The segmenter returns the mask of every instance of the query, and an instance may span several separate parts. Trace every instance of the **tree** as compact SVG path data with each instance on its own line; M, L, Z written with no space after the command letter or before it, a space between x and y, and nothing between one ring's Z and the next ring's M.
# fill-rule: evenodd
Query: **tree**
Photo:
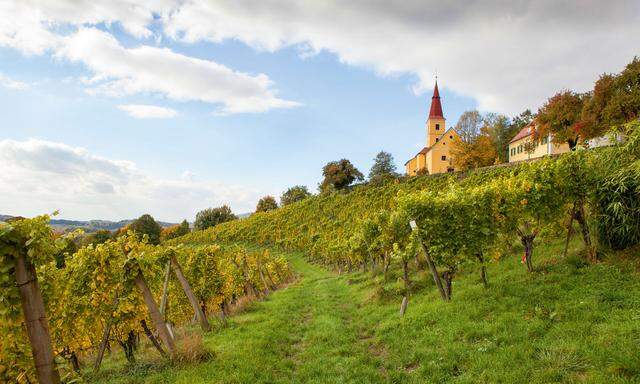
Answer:
M469 143L473 141L479 135L483 120L481 114L476 110L469 111L465 111L460 117L455 127L455 129L462 141Z
M380 151L374 159L374 163L370 170L369 175L369 179L372 181L381 180L387 178L394 178L398 176L394 162L393 156L389 152Z
M635 57L633 61L627 65L623 71L617 75L603 74L596 83L593 90L585 101L582 113L583 124L580 128L581 135L585 138L591 138L601 136L613 127L622 125L632 120L640 118L640 58Z
M280 196L280 204L283 206L287 205L303 200L311 195L306 186L297 185L290 188Z
M152 216L148 214L144 214L133 222L128 228L133 231L140 237L146 234L149 238L149 244L159 244L160 240L160 235L162 231L162 227L158 224Z
M265 212L277 209L278 207L277 203L274 197L270 196L264 196L264 197L260 199L257 205L255 213L256 212Z
M113 235L111 231L104 229L86 235L82 241L82 245L84 246L101 244L111 239Z
M187 220L183 220L180 224L176 225L163 229L161 236L162 240L167 240L179 237L187 234L190 232L190 228L189 224Z
M500 163L507 162L508 160L509 142L521 128L517 128L517 126L512 123L508 117L500 114L488 113L484 118L484 125L483 129L485 129L495 148L497 158Z
M553 134L553 141L556 143L562 143L566 142L573 151L580 138L579 133L579 128L582 123L581 117L584 95L567 90L558 93L549 99L542 108L539 109L537 118L538 128L534 135L534 140L543 137L550 133Z
M495 144L489 134L487 129L483 127L482 133L470 142L459 140L454 141L452 148L452 155L454 166L458 169L464 170L492 165L498 156Z
M527 109L511 119L510 129L515 133L519 132L523 128L531 123L535 117L531 110Z
M194 224L194 228L198 230L203 230L217 225L224 222L231 221L237 219L237 218L232 212L229 206L225 205L215 208L208 208L197 213Z
M604 120L609 126L617 126L640 118L640 58L634 57L633 61L627 65L623 71L614 78L612 86L611 96L606 106L603 110Z
M612 96L613 88L614 76L609 74L602 74L595 84L593 91L588 94L585 98L584 104L581 113L581 118L583 122L579 129L582 137L586 139L602 136L611 126L609 121L605 121L604 113L603 112Z
M324 179L319 188L321 192L329 192L333 190L341 190L347 187L355 181L361 181L364 179L364 175L347 159L343 159L327 163L323 168L323 173Z

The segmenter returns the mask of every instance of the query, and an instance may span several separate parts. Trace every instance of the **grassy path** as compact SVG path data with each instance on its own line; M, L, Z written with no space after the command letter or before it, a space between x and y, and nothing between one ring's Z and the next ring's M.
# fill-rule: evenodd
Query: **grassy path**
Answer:
M351 287L343 280L325 270L304 261L301 255L293 255L290 260L296 272L302 275L298 281L285 289L276 292L263 301L252 304L245 312L231 318L229 327L205 336L204 343L216 354L212 360L198 365L167 369L150 375L146 372L110 378L112 383L299 383L370 383L384 381L375 354L370 353L369 346L355 322L357 303L352 297Z
M461 271L454 282L454 298L450 303L440 300L429 275L423 271L411 273L412 290L407 313L401 318L398 313L402 292L401 269L391 269L386 284L380 274L356 272L339 276L304 261L300 254L288 254L290 262L301 277L297 282L270 295L266 300L253 303L244 313L231 317L229 327L209 333L203 341L216 356L205 363L147 369L143 363L130 367L128 372L103 372L107 383L356 383L531 383L640 383L640 267L634 259L612 258L611 262L586 265L577 255L562 259L564 240L538 244L536 258L536 273L530 273L521 265L519 252L490 264L488 289L480 283L478 270L471 268ZM577 239L570 248L570 256L583 248Z

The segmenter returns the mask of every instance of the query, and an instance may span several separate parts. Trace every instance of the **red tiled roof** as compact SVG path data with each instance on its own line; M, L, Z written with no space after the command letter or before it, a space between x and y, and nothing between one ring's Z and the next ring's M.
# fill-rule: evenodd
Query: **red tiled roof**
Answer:
M529 136L534 133L535 126L534 122L531 122L531 123L522 128L512 139L509 143L512 143L528 136Z
M429 118L444 118L443 115L442 108L440 100L439 92L437 82L436 80L434 91L430 108Z

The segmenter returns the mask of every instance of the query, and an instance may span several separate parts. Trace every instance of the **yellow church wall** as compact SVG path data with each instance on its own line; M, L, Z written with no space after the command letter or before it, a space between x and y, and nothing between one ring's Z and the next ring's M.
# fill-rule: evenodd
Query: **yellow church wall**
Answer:
M417 156L408 161L405 166L407 175L411 176L415 176L416 175L417 167Z
M451 154L451 147L454 141L459 139L458 135L454 130L450 130L432 147L428 154L429 172L431 174L450 172L448 171L454 168L453 166Z
M427 122L427 141L426 146L429 147L433 146L436 142L436 138L442 135L446 130L446 123L445 119L434 118L430 118Z

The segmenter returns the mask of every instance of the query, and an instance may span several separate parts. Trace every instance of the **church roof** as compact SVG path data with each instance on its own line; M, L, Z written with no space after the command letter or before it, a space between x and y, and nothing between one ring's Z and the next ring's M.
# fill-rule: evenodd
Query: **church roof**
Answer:
M444 118L443 114L442 109L440 98L437 82L437 79L435 85L430 108L429 118Z

